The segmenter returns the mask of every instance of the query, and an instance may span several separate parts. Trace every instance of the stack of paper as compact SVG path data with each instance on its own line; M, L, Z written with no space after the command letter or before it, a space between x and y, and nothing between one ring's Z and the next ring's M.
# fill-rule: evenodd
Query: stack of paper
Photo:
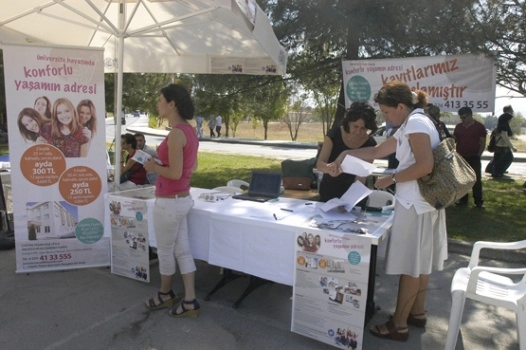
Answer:
M369 195L372 191L359 181L357 181L339 198L334 198L324 203L319 203L318 210L319 208L319 213L324 219L331 220L351 220L355 218L355 216L349 213L356 205L356 204Z

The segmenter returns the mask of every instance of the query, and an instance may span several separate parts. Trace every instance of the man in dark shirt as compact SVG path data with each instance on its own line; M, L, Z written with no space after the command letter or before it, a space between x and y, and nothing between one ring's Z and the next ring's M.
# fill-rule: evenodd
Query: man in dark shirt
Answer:
M461 107L458 112L462 123L457 124L454 130L453 137L456 142L456 151L466 160L476 173L476 182L473 188L473 196L476 207L482 209L484 208L482 192L481 171L481 156L485 148L487 132L483 124L473 119L473 114L471 108L467 107ZM468 193L457 202L457 205L466 205L468 202Z

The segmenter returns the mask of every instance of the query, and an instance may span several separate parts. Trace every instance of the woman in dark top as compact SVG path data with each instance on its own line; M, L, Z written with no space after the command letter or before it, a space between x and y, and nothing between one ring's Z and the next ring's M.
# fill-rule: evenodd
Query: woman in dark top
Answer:
M375 110L367 103L363 102L354 102L346 112L345 116L340 125L331 129L325 137L322 148L319 153L316 165L317 170L324 173L320 186L320 201L325 202L333 198L340 198L356 180L356 176L350 174L342 173L334 177L329 174L329 169L326 165L332 162L340 155L342 151L366 147L375 146L377 143L370 134L377 130Z
M503 110L504 113L498 118L498 123L496 129L496 146L494 155L492 176L497 178L502 177L512 163L514 158L512 153L517 151L511 142L511 136L514 135L510 126L510 122L513 117L513 110L511 106L506 106Z

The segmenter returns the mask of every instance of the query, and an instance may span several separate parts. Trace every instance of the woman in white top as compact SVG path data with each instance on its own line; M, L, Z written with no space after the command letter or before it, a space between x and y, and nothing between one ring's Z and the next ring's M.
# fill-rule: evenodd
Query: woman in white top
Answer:
M396 183L396 201L392 231L388 241L385 265L386 273L400 275L397 303L394 314L387 323L371 327L370 332L378 337L401 341L407 341L409 334L407 325L411 324L418 327L425 327L427 319L424 303L431 269L442 270L444 262L447 258L447 236L444 210L437 210L424 200L420 192L417 180L431 172L433 167L433 157L432 150L441 142L435 126L422 108L427 105L427 95L420 90L411 91L408 85L402 82L391 82L380 89L375 98L385 119L400 128L392 136L378 146L342 152L336 161L331 165L335 174L342 172L340 165L344 157L348 154L364 159L373 159L382 158L394 152L399 163L395 174L381 177L377 179L375 186L382 189Z

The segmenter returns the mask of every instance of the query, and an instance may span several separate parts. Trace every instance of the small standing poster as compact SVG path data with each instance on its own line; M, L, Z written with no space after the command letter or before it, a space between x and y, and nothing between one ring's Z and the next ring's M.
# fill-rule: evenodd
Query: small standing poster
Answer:
M150 282L149 250L148 219L148 208L147 201L133 198L115 195L110 195L109 200L110 219L112 236L111 243L111 272L123 276L143 282Z
M368 285L371 246L369 240L359 236L338 231L326 231L315 229L298 229L296 233L296 244L294 278L293 292L292 331L334 346L347 349L362 349Z

